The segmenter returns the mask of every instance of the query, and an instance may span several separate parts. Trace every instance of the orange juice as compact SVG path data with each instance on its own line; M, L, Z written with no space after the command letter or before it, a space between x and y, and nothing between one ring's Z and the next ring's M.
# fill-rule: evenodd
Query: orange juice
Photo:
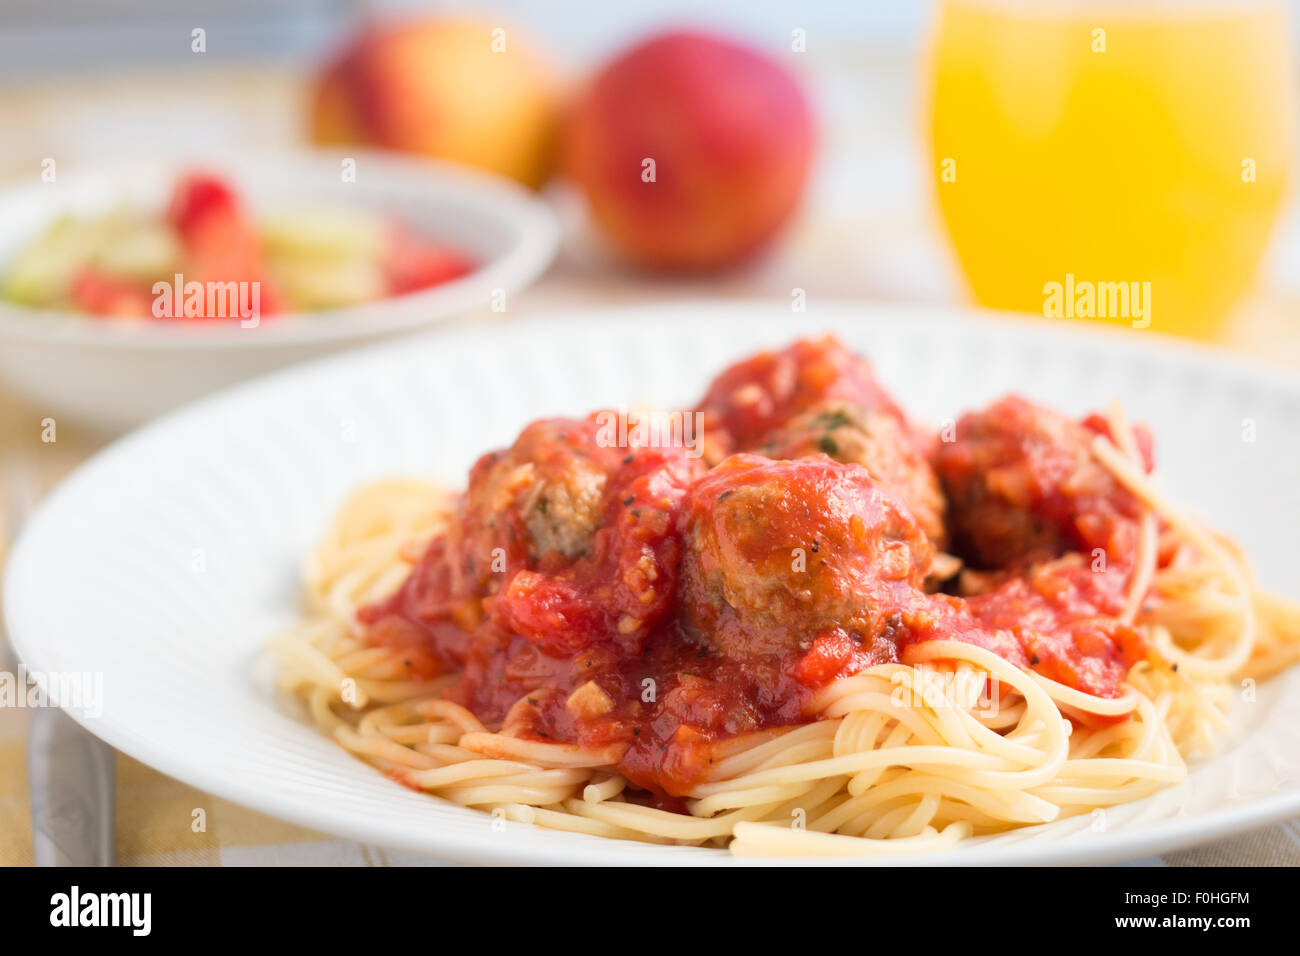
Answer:
M1094 317L1186 335L1209 336L1252 279L1282 203L1291 165L1296 107L1288 19L1282 2L1218 4L1035 2L1031 0L947 0L940 7L932 51L932 156L939 207L974 295L980 304L1049 314ZM1144 291L1150 308L1139 316Z

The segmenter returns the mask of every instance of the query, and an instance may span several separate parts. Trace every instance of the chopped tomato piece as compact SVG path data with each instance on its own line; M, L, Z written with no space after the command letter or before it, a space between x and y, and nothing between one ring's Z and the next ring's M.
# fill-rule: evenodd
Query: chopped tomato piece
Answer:
M146 318L152 314L152 295L148 287L108 275L91 267L87 267L78 272L72 280L72 298L79 308L90 314L105 316Z
M242 215L239 199L232 188L218 177L205 173L191 173L178 181L173 191L166 216L169 223L184 237L188 237L196 225L214 216L226 219Z
M815 639L809 651L799 662L795 670L795 678L808 687L821 687L839 675L853 658L857 645L850 635L842 629L834 628L820 635Z
M234 190L220 178L206 173L193 173L181 179L176 185L168 208L167 219L175 228L181 240L186 260L184 274L186 282L258 283L258 318L267 317L280 311L279 297L264 277L264 260L262 244L255 224L247 214ZM199 315L187 315L181 303L175 303L172 318L200 320L239 317L228 306L212 315L206 313L206 296L204 311Z
M390 295L398 295L435 286L468 274L474 268L471 260L450 247L422 238L402 228L393 228L384 265Z

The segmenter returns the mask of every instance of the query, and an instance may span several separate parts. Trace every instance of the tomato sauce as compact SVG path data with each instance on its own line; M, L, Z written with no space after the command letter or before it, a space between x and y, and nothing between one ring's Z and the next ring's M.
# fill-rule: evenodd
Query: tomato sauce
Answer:
M732 453L711 468L679 447L611 447L592 418L542 420L527 427L512 447L486 455L476 464L447 531L434 539L395 594L358 612L372 642L402 650L413 680L459 673L447 694L500 732L528 739L610 749L620 772L662 806L674 806L718 757L720 744L755 731L805 723L812 694L834 680L901 657L913 645L935 640L962 640L1091 695L1118 697L1127 669L1146 653L1138 631L1119 622L1135 557L1138 508L1123 489L1096 471L1078 446L1105 429L1100 421L1071 422L1016 398L966 420L951 447L936 444L934 455L967 565L982 569L974 594L928 592L936 549L901 495L854 463L819 453L790 460ZM808 407L810 394L832 392L901 415L866 367L833 340L818 340L775 359L769 355L729 369L702 403L714 410L717 447L749 446ZM748 382L763 396L757 406L740 411L718 397L746 391Z

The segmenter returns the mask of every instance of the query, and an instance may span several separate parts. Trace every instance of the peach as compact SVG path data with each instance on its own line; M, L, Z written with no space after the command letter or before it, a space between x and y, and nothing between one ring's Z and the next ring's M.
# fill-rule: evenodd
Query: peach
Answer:
M701 271L736 264L765 247L797 208L809 170L814 144L814 123L805 97L789 72L767 56L723 38L695 32L674 32L653 37L616 58L596 75L567 118L562 140L562 168L584 191L593 220L630 261L658 269Z
M312 109L312 137L318 144L336 146L359 144L405 151L465 163L508 176L533 187L540 186L553 171L557 114L555 87L546 68L514 31L472 21L436 19L375 26L363 30L320 75L315 85Z

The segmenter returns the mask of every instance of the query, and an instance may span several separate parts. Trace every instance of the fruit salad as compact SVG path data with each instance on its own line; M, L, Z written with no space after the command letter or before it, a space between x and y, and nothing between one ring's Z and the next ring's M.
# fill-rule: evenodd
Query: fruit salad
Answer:
M380 214L351 207L309 207L255 215L226 180L206 172L192 172L179 178L161 215L127 207L96 218L64 216L15 256L0 282L0 298L31 307L86 313L97 317L170 321L225 321L239 316L237 310L213 306L213 297L201 294L206 286L254 287L260 317L343 308L429 288L468 274L476 265L463 253Z

